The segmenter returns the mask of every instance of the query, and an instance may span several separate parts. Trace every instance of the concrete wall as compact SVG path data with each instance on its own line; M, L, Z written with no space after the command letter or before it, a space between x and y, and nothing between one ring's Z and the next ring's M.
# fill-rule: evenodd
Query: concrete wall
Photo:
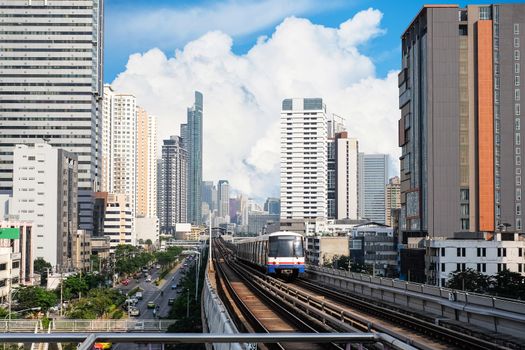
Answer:
M330 286L345 292L412 309L411 311L419 312L434 316L439 322L446 323L446 319L464 322L490 331L525 339L525 302L517 300L499 298L421 284L386 278L380 278L362 274L313 266L308 266L306 273L308 278L325 285Z

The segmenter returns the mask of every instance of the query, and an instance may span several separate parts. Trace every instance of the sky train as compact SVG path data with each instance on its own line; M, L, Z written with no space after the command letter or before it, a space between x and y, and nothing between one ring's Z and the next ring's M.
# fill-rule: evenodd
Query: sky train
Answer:
M305 260L304 239L302 235L292 232L280 231L260 236L243 239L235 243L235 250L237 258L255 265L268 274L282 275L282 276L293 279L305 271Z

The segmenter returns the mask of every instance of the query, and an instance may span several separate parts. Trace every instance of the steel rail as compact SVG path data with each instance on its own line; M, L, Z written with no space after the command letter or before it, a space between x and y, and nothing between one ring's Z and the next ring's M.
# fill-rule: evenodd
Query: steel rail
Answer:
M248 307L240 297L231 284L230 280L226 276L220 263L215 263L215 270L217 274L217 287L220 297L224 297L223 302L234 319L237 324L238 329L245 331L249 330L248 326L254 331L258 333L269 333L268 329L264 326L250 310ZM241 313L249 324L249 325L244 324L233 309L233 305L230 304L225 292L223 289L221 282L224 282L226 289ZM276 350L285 350L278 342L274 344L263 344L265 348ZM215 254L215 259L217 259L217 254ZM221 254L220 249L218 253Z

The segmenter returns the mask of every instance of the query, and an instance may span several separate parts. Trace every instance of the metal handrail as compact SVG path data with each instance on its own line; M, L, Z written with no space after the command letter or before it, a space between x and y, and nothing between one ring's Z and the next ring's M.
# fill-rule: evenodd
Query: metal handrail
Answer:
M92 348L95 342L130 343L143 343L147 344L156 343L170 344L185 343L278 343L289 342L312 343L371 343L388 340L389 337L380 333L266 333L248 333L228 334L206 333L174 333L170 334L148 333L122 334L124 333L64 333L44 334L0 333L0 338L2 342L9 343L28 343L32 342L47 343L81 343L77 350L87 350Z

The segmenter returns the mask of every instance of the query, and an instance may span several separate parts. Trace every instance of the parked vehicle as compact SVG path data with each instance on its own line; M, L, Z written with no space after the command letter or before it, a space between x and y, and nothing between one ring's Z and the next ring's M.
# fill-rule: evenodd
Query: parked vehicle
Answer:
M125 286L127 286L129 284L129 280L127 279L125 279L120 282Z
M151 280L152 280L150 275L149 274L146 278L146 282L151 282Z
M168 301L168 305L173 305L175 300L175 298L169 298Z
M154 302L153 301L149 301L147 304L147 308L150 309L155 309L156 306Z
M138 291L137 293L136 291L135 297L137 300L141 300L143 299L143 295L142 292Z
M130 316L140 316L140 309L136 307L135 308L134 306L130 308L129 313Z
M175 283L176 284L172 284L171 289L173 290L177 288L177 284Z

